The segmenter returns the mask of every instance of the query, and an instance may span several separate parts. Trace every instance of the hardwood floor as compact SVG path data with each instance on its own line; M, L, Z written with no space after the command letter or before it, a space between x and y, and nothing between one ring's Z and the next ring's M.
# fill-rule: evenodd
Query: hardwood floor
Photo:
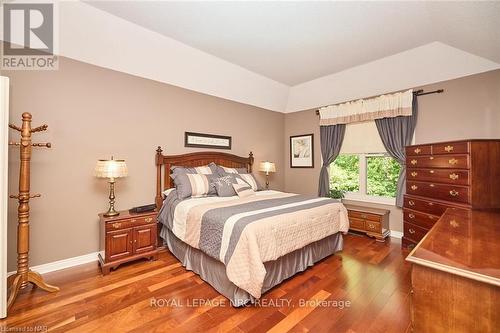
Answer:
M173 329L177 332L213 331L217 332L385 332L405 332L409 325L410 265L403 260L408 253L401 249L399 242L391 239L382 244L364 236L345 235L344 251L329 257L264 294L260 306L234 308L210 286L193 273L185 270L169 252L161 254L158 260L153 262L142 261L123 266L105 277L101 276L96 263L84 265L43 275L46 281L60 287L61 292L50 294L36 289L23 291L11 310L9 317L0 322L0 329L32 327L39 331L78 332L167 332ZM210 304L196 306L203 300ZM338 306L344 301L344 307Z

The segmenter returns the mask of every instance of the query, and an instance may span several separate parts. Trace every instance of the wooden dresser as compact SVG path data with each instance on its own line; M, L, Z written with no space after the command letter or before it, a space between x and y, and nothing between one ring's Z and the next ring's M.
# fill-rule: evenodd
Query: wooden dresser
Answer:
M355 231L362 232L371 237L374 237L377 241L384 242L386 237L390 235L389 224L389 210L365 207L347 204L344 204L348 212L349 221L350 225L349 229Z
M408 256L406 260L412 262L411 281L411 331L418 333L448 332L459 333L497 333L500 327L500 213L475 210L454 209L447 210L430 231Z
M406 176L407 182L403 210L403 226L404 234L402 243L404 247L412 248L419 242L444 212L447 208L454 207L472 209L500 208L500 140L469 140L417 145L406 147Z
M100 252L98 256L99 262L103 275L109 274L110 270L115 268L121 264L142 258L147 258L156 259L158 251L157 246L157 211L133 214L126 211L121 211L119 216L111 217L104 217L103 214L99 214L101 227L100 240Z

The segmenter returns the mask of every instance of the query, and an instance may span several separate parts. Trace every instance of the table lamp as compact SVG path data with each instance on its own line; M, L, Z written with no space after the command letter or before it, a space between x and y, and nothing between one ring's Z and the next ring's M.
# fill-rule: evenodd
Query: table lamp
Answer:
M272 172L276 172L275 163L266 161L262 162L260 162L259 167L259 171L267 173L266 174L266 190L270 189L269 188L269 173Z
M128 174L127 166L124 160L114 160L112 156L110 160L98 160L95 169L95 176L98 178L107 178L109 182L110 186L109 202L110 206L107 212L102 215L106 217L110 217L119 215L119 212L115 211L114 205L115 201L114 187L115 179L116 178L126 177Z

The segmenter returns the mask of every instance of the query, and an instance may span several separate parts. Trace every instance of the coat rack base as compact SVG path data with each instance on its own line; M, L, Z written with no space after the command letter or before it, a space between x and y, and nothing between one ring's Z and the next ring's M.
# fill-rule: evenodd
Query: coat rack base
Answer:
M12 275L7 278L7 283L9 294L7 305L8 310L13 305L14 301L21 290L28 286L30 283L39 288L48 292L55 292L60 290L58 287L47 284L39 273L30 270L25 273L17 273Z

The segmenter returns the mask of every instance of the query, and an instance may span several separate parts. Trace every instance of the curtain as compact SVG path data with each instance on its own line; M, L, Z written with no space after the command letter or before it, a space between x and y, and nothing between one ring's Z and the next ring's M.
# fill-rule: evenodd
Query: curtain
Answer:
M396 204L397 207L402 207L403 203L403 195L405 194L406 184L405 146L410 145L416 127L418 112L418 106L417 97L413 95L412 108L412 116L402 116L391 118L376 119L375 122L382 141L389 155L398 161L401 166L400 174L397 185Z
M328 167L336 158L339 155L343 140L346 128L346 124L337 124L339 125L325 126L320 126L320 143L323 162L320 173L318 195L322 197L327 197L329 194L329 182Z

